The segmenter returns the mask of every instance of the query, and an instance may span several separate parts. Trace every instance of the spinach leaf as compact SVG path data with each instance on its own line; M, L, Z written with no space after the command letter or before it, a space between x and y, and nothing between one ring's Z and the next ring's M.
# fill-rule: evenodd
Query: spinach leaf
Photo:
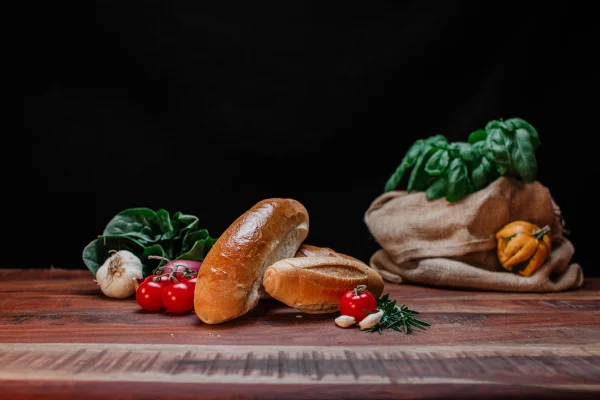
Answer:
M110 255L110 250L129 250L139 258L142 263L144 276L149 275L161 262L147 258L151 255L157 255L172 260L182 257L188 259L201 261L217 239L210 237L207 230L199 228L199 219L195 216L176 212L171 219L167 210L161 209L156 212L147 208L135 208L124 210L111 219L103 231L103 235L88 244L83 250L83 260L87 267L95 274L98 269Z
M156 214L157 214L157 221L160 228L161 234L162 232L161 240L167 240L172 237L174 233L174 229L171 223L171 220L168 211L163 209L159 209Z
M429 175L434 176L442 175L446 169L449 163L449 152L443 149L439 149L435 151L435 152L427 162L425 166L425 170Z
M177 259L186 260L192 260L203 261L206 255L215 243L217 239L209 237L195 241L192 248L188 251L180 255Z
M127 236L137 240L141 243L146 244L153 243L159 240L162 234L158 222L157 214L153 210L146 208L132 208L120 212L109 221L103 232L103 236Z
M428 200L435 200L446 196L448 188L448 179L447 175L443 175L433 182L427 189L425 193Z
M446 199L450 202L455 202L466 196L468 189L468 174L466 166L460 158L454 158L449 167L448 179L449 179Z
M425 170L425 166L428 160L433 154L436 150L436 148L430 144L426 144L422 152L417 160L409 178L407 189L409 192L415 190L424 190L427 185L429 176Z
M384 191L387 192L394 190L402 180L407 169L411 168L415 163L424 147L424 141L420 139L415 142L409 149L400 164L397 168L393 175L387 180Z
M480 129L471 133L468 138L468 143L473 144L474 144L481 141L482 142L486 140L487 134L485 130L486 129Z
M88 244L84 249L82 255L83 260L88 269L95 275L99 269L110 255L111 250L119 251L122 250L127 250L134 254L138 255L143 252L144 246L139 242L131 238L124 236L100 236Z
M523 178L523 180L530 183L534 182L537 172L537 165L534 150L534 146L531 140L531 136L527 130L520 128L518 128L515 133L515 139L512 157L514 165L514 167L519 175Z

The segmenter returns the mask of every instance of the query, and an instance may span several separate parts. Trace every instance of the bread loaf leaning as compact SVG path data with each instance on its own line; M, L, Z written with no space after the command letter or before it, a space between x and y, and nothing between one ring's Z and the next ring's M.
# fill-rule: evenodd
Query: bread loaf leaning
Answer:
M234 221L218 239L205 258L199 272L195 291L194 304L195 312L202 321L208 324L218 324L239 317L253 308L258 302L261 295L262 279L265 269L280 260L294 256L300 245L308 235L309 223L308 214L304 206L296 200L275 198L261 201Z
M266 291L275 299L289 306L310 314L332 313L339 310L339 300L346 291L354 289L357 285L366 285L368 290L379 298L383 291L384 283L382 277L374 270L362 262L344 257L301 256L278 261L266 269L263 279L263 284Z

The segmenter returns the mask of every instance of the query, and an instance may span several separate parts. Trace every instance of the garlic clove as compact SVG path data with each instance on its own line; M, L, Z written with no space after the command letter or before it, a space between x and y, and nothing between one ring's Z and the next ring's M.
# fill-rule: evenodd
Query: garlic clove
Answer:
M357 323L354 317L345 315L341 315L335 319L335 323L339 326L345 328L353 325Z
M376 313L370 314L362 320L359 324L360 328L363 329L367 329L371 328L375 326L379 323L383 316L383 311L380 311Z

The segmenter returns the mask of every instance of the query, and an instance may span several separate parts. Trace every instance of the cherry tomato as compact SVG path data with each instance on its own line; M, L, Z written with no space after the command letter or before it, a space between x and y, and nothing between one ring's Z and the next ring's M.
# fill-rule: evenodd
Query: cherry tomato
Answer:
M193 276L193 277L184 279L184 282L191 286L194 290L196 285L197 280L197 276Z
M176 313L185 313L191 311L194 305L194 288L186 282L181 282L172 284L164 288L162 295L162 301L165 307L169 312Z
M354 317L357 323L361 321L368 315L364 310L375 312L377 311L377 302L375 296L366 290L363 285L358 287L345 293L341 298L339 307L342 315L346 315Z
M150 281L150 280L158 283L164 286L165 287L175 282L171 279L170 279L168 275L150 275L144 280L146 281Z
M150 280L146 280L140 285L136 291L136 299L139 305L144 309L150 311L158 311L164 308L162 297L164 286L159 283Z

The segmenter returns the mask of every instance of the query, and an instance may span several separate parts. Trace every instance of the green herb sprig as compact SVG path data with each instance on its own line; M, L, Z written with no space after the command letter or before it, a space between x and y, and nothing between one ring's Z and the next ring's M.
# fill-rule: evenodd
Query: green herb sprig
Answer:
M378 299L377 300L377 311L383 311L383 315L378 324L370 328L361 330L369 333L377 331L381 335L384 329L390 329L407 334L413 331L412 327L415 327L424 330L431 325L414 317L414 315L420 314L416 311L410 310L405 304L400 307L396 305L397 301L395 300L389 300L389 294L387 294ZM365 309L366 313L371 314L373 313Z
M520 178L529 183L535 182L537 167L535 151L540 145L538 133L532 125L519 117L505 120L493 120L487 123L485 129L476 130L469 135L468 142L449 142L444 135L435 135L425 139L419 139L410 147L397 169L386 183L384 191L388 192L396 189L410 169L407 185L407 191L425 191L427 198L433 200L444 197L450 202L458 201L467 195L483 188L501 176L510 176Z

